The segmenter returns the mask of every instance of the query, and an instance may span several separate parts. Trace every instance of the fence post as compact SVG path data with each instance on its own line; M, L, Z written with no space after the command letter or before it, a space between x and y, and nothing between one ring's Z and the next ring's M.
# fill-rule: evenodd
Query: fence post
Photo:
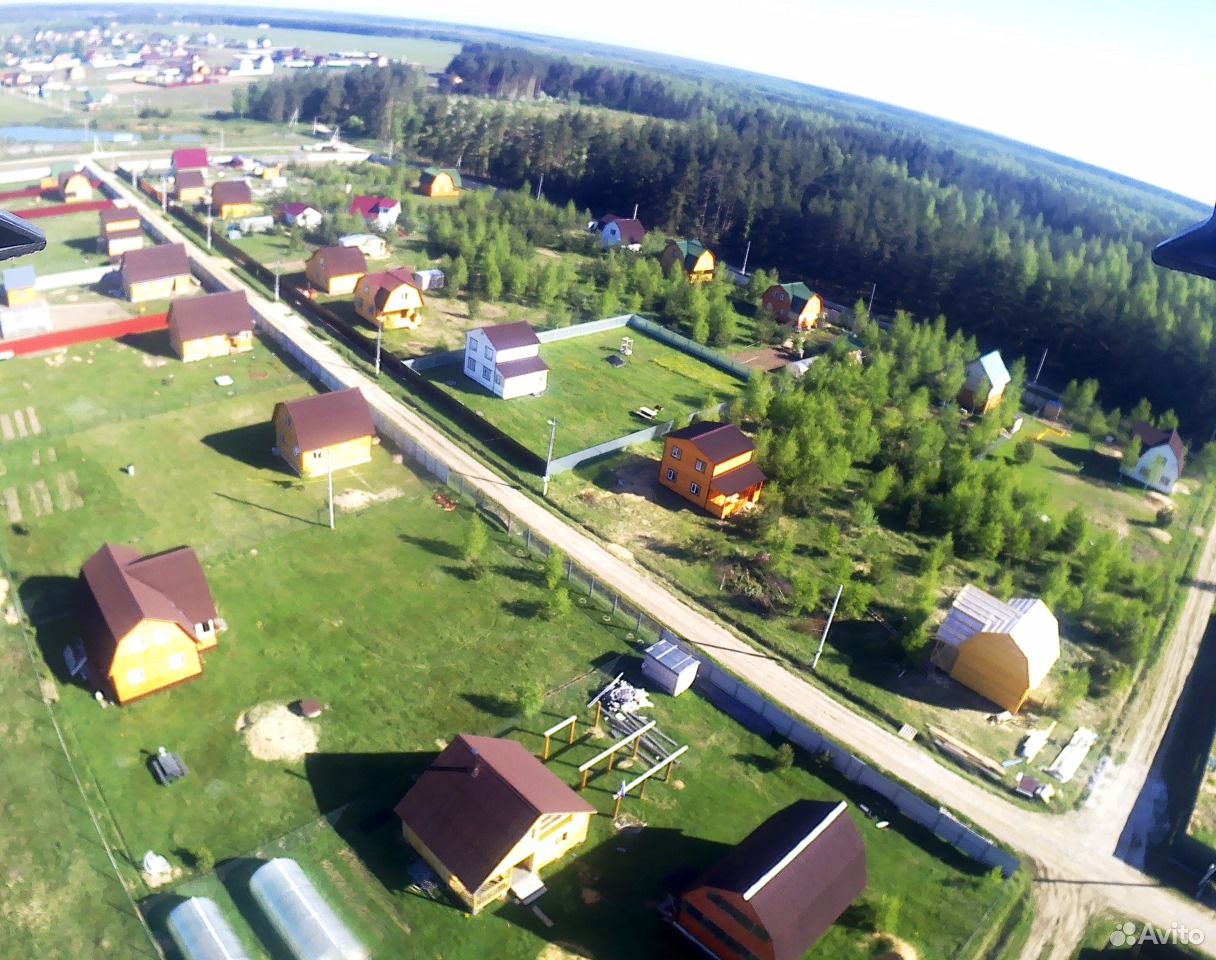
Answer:
M525 528L525 546L526 550L531 550L531 533L530 528Z
M566 579L569 580L572 578L573 570L573 561L567 557L566 566Z
M635 632L640 640L641 631L642 613L638 611L636 619Z
M589 574L589 588L588 597L594 597L595 585L595 577Z
M614 594L613 597L611 614L614 618L617 613L619 602L619 594Z

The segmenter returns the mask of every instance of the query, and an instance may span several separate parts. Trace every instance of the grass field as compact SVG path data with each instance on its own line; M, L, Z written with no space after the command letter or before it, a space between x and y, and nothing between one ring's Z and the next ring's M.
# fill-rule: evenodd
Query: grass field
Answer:
M249 857L277 852L274 839L301 862L380 956L426 955L536 957L548 941L583 942L599 957L654 956L676 948L654 916L661 881L675 866L704 866L779 806L801 795L869 799L799 763L787 771L772 769L773 745L745 731L694 695L659 700L654 712L666 734L694 746L675 786L656 789L627 809L650 825L637 840L615 837L606 818L598 818L583 856L553 868L545 908L559 926L545 931L530 914L507 906L473 922L449 906L413 898L400 888L405 852L384 809L454 732L512 733L533 748L550 715L574 712L599 680L592 666L632 652L623 625L604 624L596 610L577 606L564 622L543 619L539 563L494 536L484 577L472 583L459 560L468 512L444 513L430 500L431 486L378 451L373 462L334 478L340 508L334 532L323 523L324 482L300 483L270 457L268 419L273 402L310 389L269 350L186 366L166 358L162 333L126 344L102 343L11 361L0 384L0 412L27 425L26 434L0 442L0 494L7 510L14 490L22 515L0 529L4 567L36 624L37 674L59 700L55 708L91 799L134 887L141 888L131 864L152 848L188 873L200 861L223 861L231 887L248 875ZM78 957L137 957L141 935L89 841L86 818L36 698L38 679L11 624L4 632L0 719L21 774L0 784L9 814L0 829L9 868L4 914L15 955L35 955L51 932ZM88 692L63 677L61 648L77 634L70 600L79 563L107 539L150 551L185 542L198 549L221 614L229 624L200 679L124 707L100 711ZM900 897L902 906L880 914L928 956L949 955L968 935L990 900L1020 897L1021 883L994 886L971 862L898 820L887 832L862 823L870 859L871 893L812 957L869 957L880 892ZM259 703L285 703L305 695L330 705L318 723L320 749L302 761L256 761L234 728L240 713ZM192 774L169 790L156 786L145 767L146 755L162 744L182 753ZM554 689L540 718L515 718L512 687L530 677ZM552 761L564 778L593 745L584 740ZM176 887L175 894L207 889L239 911L212 875ZM355 804L333 832L316 817L349 801ZM588 794L602 810L610 805L611 778L600 778ZM214 386L218 373L234 376L232 388ZM65 876L79 880L66 895L57 892Z
M1159 957L1163 960L1186 960L1206 955L1185 945L1151 946L1154 942L1151 938L1144 942L1150 946L1137 946L1146 926L1144 921L1108 913L1104 913L1092 919L1076 954L1073 960L1095 960L1137 957ZM1172 933L1168 927L1156 927L1158 937ZM1112 943L1112 935L1117 932L1125 935L1116 943ZM1134 929L1123 926L1129 922L1133 925ZM1157 940L1161 944L1167 941Z
M545 395L502 401L464 375L461 363L426 371L430 380L528 448L544 457L550 433L549 418L558 420L554 450L555 457L641 429L649 424L632 413L640 406L662 406L660 420L674 419L682 425L690 414L738 395L741 381L693 357L639 333L622 328L543 345L539 354L551 368ZM622 368L609 365L606 358L616 355L624 332L634 337L634 351Z
M47 248L30 258L30 263L42 275L100 266L108 263L108 257L98 251L99 214L95 211L43 218L37 221L37 225L47 234Z

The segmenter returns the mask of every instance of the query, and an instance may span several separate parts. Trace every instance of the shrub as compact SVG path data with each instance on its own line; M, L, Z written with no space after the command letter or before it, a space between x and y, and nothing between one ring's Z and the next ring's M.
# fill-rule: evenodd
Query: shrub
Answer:
M1020 464L1025 464L1030 463L1034 456L1035 442L1032 438L1027 438L1018 442L1014 447L1014 460Z
M774 755L773 764L773 769L779 771L786 771L792 768L795 757L793 747L787 742L782 742L777 748Z
M532 680L521 683L515 688L514 695L516 710L523 716L529 718L536 716L543 707L545 692L543 687L539 681Z
M542 574L544 585L550 591L555 590L566 578L566 570L564 556L561 551L551 547L543 563Z
M564 619L572 609L572 600L569 592L565 587L560 587L552 592L545 602L543 610L546 619Z
M1170 507L1163 507L1156 512L1155 523L1158 528L1165 529L1169 527L1173 524L1175 517L1175 510Z

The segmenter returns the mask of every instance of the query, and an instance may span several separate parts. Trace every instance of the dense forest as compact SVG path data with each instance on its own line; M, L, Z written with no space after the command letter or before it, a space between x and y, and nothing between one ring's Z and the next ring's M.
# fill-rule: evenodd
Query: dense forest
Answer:
M534 183L543 174L546 195L595 210L628 210L636 202L648 228L700 237L736 261L749 240L752 264L779 269L782 279L803 279L846 301L877 283L876 308L947 317L986 348L999 347L1012 357L1048 355L1047 380L1101 378L1103 403L1128 407L1143 395L1180 413L1184 432L1206 434L1216 413L1216 386L1205 375L1211 359L1216 293L1209 282L1163 271L1150 264L1151 245L1198 215L1147 190L1138 191L1042 156L1032 163L1025 150L983 153L974 135L954 145L923 117L902 125L861 108L825 110L768 105L737 87L733 95L621 70L589 68L507 48L472 47L457 58L463 82L454 89L521 97L521 101L428 92L407 68L357 71L341 77L306 73L253 87L244 106L254 117L283 121L293 112L347 123L347 130L398 139L407 150L504 184ZM651 109L687 119L621 115L585 106L625 107L636 89L648 89ZM578 105L531 105L538 94L579 100Z

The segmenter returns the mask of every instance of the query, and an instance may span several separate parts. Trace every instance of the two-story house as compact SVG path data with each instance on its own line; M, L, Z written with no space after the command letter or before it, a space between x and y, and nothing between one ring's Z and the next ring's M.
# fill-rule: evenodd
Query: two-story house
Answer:
M765 291L762 297L763 309L777 321L793 323L798 330L811 330L817 325L823 314L823 301L820 295L811 291L804 282L774 284Z
M424 302L421 294L414 282L414 270L409 267L400 267L366 274L358 282L354 295L354 311L372 326L387 330L398 329L416 329L420 323L420 312Z
M467 332L463 374L503 399L542 394L547 386L549 368L539 356L540 342L530 325L526 321L477 328Z
M659 483L717 517L724 518L757 501L766 478L754 461L755 444L733 424L705 421L668 433L665 438L664 452L659 467Z

